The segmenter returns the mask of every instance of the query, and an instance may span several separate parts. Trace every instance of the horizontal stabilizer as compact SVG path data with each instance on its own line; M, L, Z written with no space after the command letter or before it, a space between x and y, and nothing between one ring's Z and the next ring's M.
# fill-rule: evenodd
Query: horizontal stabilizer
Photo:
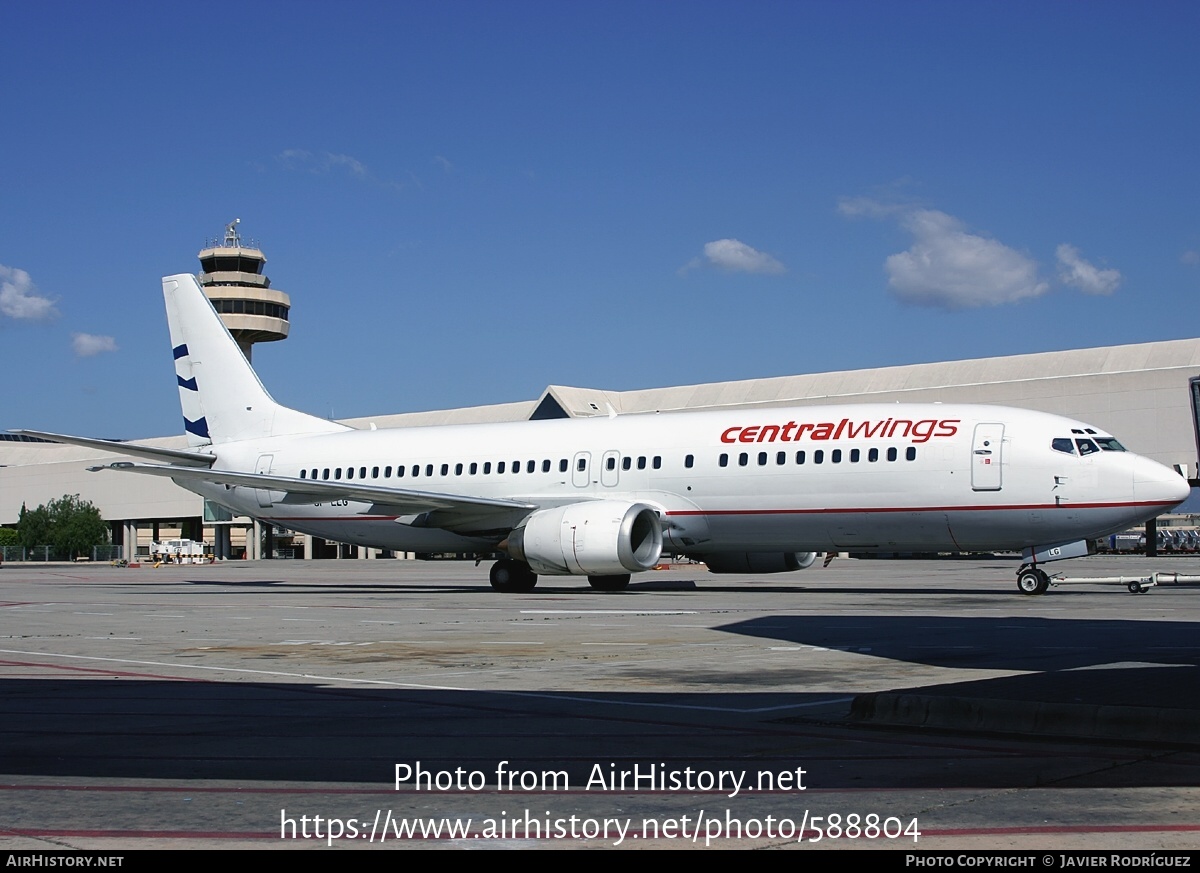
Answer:
M9 431L21 435L35 437L58 443L74 445L101 450L105 452L192 467L210 467L216 460L216 456L205 452L169 449L101 439L66 435L22 429Z

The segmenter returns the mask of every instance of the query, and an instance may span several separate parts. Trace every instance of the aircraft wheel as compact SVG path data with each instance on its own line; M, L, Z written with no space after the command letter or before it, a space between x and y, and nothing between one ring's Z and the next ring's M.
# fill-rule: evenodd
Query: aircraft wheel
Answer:
M588 576L590 586L595 590L609 592L624 590L628 585L631 577L629 573L621 575L597 576Z
M511 559L501 559L492 566L489 575L491 585L495 590L505 592L527 592L533 590L537 581L537 576L527 564Z
M1019 591L1026 595L1043 595L1049 587L1049 577L1045 572L1035 568L1022 570L1018 575L1017 586Z

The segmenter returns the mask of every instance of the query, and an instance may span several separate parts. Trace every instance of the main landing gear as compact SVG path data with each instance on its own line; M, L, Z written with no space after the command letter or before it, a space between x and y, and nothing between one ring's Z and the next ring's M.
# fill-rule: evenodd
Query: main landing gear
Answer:
M1041 595L1046 592L1050 584L1050 578L1045 572L1033 565L1025 564L1018 570L1017 579L1017 588L1024 595Z
M489 575L492 588L502 592L530 592L536 587L538 577L526 562L508 558L497 560L492 566ZM630 573L618 575L588 576L589 583L593 590L604 592L613 592L625 590L631 579Z
M537 576L526 563L510 559L500 559L492 566L490 572L490 584L495 590L505 592L527 592L533 590L537 582Z

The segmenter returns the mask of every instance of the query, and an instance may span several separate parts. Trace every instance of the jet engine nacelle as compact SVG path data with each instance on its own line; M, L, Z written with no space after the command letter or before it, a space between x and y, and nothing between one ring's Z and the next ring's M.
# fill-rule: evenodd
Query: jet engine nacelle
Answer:
M759 552L708 554L702 558L710 571L715 574L737 573L748 574L764 574L794 571L807 568L813 564L817 556L817 552L791 552L781 553Z
M506 549L512 557L525 562L538 574L604 576L619 575L652 569L659 561L663 545L662 529L657 512L648 504L609 500L578 503L535 512L509 534Z

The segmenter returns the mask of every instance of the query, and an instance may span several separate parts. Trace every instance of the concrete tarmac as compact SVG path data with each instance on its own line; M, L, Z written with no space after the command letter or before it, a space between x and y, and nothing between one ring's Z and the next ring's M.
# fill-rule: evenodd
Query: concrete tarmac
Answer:
M543 578L533 593L504 595L489 589L486 565L390 561L272 561L134 569L6 564L0 573L0 845L10 849L511 847L989 849L1019 850L1200 849L1200 585L1165 585L1138 596L1119 585L1078 584L1032 598L1016 593L1014 560L869 561L836 559L830 567L772 576L712 576L700 565L642 574L623 594L596 593L583 580ZM1054 571L1097 576L1163 571L1200 573L1199 558L1090 558L1054 565Z

